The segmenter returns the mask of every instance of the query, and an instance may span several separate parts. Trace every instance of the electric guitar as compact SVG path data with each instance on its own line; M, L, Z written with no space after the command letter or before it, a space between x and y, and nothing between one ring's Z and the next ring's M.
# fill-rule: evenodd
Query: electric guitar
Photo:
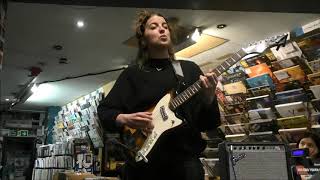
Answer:
M202 89L200 78L198 81L197 81L182 92L173 98L171 93L166 94L156 105L149 110L152 114L154 128L151 133L147 135L140 130L130 128L126 126L125 131L130 133L134 137L135 141L133 142L136 147L133 150L136 162L143 161L147 163L151 151L154 147L156 143L164 132L170 129L175 128L183 123L182 119L177 118L175 114L175 110L181 105L187 101L196 94ZM245 56L251 54L255 54L262 53L269 48L277 46L277 50L281 46L285 46L288 35L278 36L251 46L242 49L235 53L229 58L220 65L213 70L215 82L217 85L217 77L219 76L228 69L240 60Z

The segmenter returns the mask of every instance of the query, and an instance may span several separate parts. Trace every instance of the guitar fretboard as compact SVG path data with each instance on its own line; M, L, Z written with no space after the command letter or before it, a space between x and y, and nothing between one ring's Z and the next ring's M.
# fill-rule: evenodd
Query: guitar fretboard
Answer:
M169 105L169 107L173 110L174 110L188 100L202 89L201 82L200 78L198 81L197 81L182 92L173 99L171 101ZM219 76L233 65L236 63L243 57L247 54L243 49L240 50L234 54L220 65L218 66L212 71L214 74L215 83L217 83L217 77Z

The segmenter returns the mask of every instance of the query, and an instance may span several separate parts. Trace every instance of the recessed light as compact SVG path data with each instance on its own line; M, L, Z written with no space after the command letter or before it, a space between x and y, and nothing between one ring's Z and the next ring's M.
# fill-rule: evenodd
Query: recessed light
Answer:
M222 29L226 27L228 25L224 24L218 24L217 27L218 29Z
M84 26L84 22L80 20L78 22L77 20L77 25L80 29L81 28Z
M59 64L68 64L68 59L65 57L61 57L59 60Z
M62 45L56 44L57 45L53 45L53 49L58 51L63 49Z

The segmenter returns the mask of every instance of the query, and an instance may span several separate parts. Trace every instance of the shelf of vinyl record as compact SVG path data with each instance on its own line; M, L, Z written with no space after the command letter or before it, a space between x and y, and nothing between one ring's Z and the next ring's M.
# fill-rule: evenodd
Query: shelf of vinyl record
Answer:
M216 92L221 112L223 126L220 128L224 131L226 140L233 141L282 141L288 143L296 143L305 131L310 130L320 133L320 43L319 45L320 34L317 28L314 34L288 43L285 47L281 47L278 51L272 47L267 53L246 59L240 61L219 77L219 81Z
M53 179L53 175L58 172L63 172L66 170L72 170L74 166L74 161L73 157L74 151L74 146L72 142L66 142L62 143L61 142L54 144L42 145L37 148L37 158L35 161L32 178L34 180L41 180L45 179L47 180L51 180Z
M96 148L103 147L103 141L102 139L103 135L100 124L97 114L97 107L102 99L104 95L103 88L100 88L95 91L68 104L62 107L62 110L58 112L58 116L55 117L55 124L53 130L53 137L56 142L60 142L72 140L78 138L86 138L90 139L95 149Z

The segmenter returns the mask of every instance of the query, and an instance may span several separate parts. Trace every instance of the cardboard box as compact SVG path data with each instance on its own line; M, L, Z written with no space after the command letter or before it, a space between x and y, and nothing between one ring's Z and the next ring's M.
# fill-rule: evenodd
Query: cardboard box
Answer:
M89 178L85 178L85 180L121 180L117 177L103 177L99 176L101 177Z
M84 180L86 178L96 177L95 175L88 173L83 173L67 172L60 172L60 173L55 175L53 179L54 180Z

